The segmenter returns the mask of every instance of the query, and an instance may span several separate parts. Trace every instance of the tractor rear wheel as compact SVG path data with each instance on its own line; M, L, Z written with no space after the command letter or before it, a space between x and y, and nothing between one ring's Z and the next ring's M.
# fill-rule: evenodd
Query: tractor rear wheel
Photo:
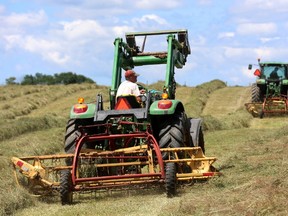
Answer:
M176 114L169 117L165 117L161 123L160 121L159 141L158 141L160 149L161 148L176 148L184 146L185 126L185 122L183 113L179 114ZM163 159L167 159L169 154L168 152L163 152L162 155Z
M167 197L169 197L170 198L175 196L176 194L177 179L176 178L176 164L174 163L166 163L165 170L166 168L165 184Z
M62 205L71 204L72 204L73 199L72 184L72 180L71 171L69 170L62 170L60 174L60 191L61 201Z
M79 138L81 134L79 130L78 131L79 123L77 119L69 119L68 123L67 124L66 129L65 140L64 149L66 153L74 153L75 151L75 147L77 138Z
M189 118L188 117L187 122L190 132L190 146L195 147L201 147L203 153L205 154L205 145L203 132L202 127L202 119L198 118Z
M252 98L251 99L252 103L257 102L261 102L260 88L258 87L256 83L253 83L251 89L251 94Z
M199 133L198 146L201 147L203 153L205 154L205 146L204 137L202 129L202 126L199 131Z
M82 126L90 125L94 124L93 123L92 119L69 119L67 124L66 129L65 140L64 149L66 153L74 153L77 141L77 139L81 136L81 132L79 128ZM84 143L82 147L84 149L94 149L96 144L92 142L88 143ZM85 131L84 132L89 134L92 133L89 129L85 129Z

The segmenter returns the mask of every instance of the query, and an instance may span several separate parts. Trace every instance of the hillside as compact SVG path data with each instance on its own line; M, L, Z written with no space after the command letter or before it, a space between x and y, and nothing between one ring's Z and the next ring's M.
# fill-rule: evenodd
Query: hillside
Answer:
M92 194L88 196L79 194L75 196L75 204L71 206L61 206L59 198L41 199L30 196L27 191L15 186L10 160L10 156L23 156L62 153L65 128L71 106L76 102L78 97L84 97L86 101L95 101L96 93L103 92L106 104L105 109L108 105L108 87L98 86L90 84L84 85L54 86L0 86L0 166L2 175L0 175L0 215L47 215L138 215L268 215L288 215L286 204L288 197L288 181L286 177L288 162L287 158L288 150L288 116L276 117L253 118L245 109L243 104L250 99L250 87L228 87L218 79L195 87L178 87L176 95L183 103L188 115L194 117L201 116L204 120L204 132L206 144L206 155L218 157L215 165L224 175L203 183L197 182L192 185L179 188L179 196L172 199L167 199L163 191L155 189L151 190L128 191Z
M209 96L209 98L206 105L202 112L202 115L211 115L216 117L226 115L232 112L235 112L241 109L243 109L243 104L249 102L250 96L250 87L225 87L213 92Z

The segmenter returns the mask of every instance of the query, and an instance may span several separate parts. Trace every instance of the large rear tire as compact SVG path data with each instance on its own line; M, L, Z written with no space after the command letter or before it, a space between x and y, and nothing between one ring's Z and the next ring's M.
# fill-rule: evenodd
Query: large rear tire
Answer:
M261 93L260 89L255 82L254 84L253 82L251 89L251 99L252 103L257 102L261 102Z
M205 147L204 136L202 128L202 119L200 118L188 118L187 122L190 132L190 146L195 147L201 147L201 148L204 154L205 152Z
M64 149L66 153L74 153L75 151L76 140L81 136L81 134L78 128L79 127L79 123L77 119L69 119L68 123L67 124L66 129L65 140Z
M64 146L64 150L66 153L70 153L70 154L75 152L76 144L77 144L77 140L81 135L80 126L90 125L94 123L93 122L92 119L69 119L66 128L65 141ZM95 143L92 142L88 143L84 143L82 147L84 149L95 149ZM70 158L66 160L66 164L68 165L72 165L72 159ZM84 133L86 133L90 134L92 132L86 129L85 129Z
M204 136L203 131L201 126L199 132L198 146L201 147L202 150L205 155L205 147Z
M73 194L72 189L73 185L72 184L72 180L71 171L69 170L62 170L60 174L60 191L61 201L62 205L72 204L73 198Z

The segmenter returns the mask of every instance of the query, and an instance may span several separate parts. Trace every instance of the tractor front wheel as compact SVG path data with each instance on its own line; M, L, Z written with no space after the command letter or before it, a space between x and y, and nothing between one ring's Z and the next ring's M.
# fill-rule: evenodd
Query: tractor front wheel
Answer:
M166 163L165 170L166 168L166 176L165 181L166 193L168 198L174 197L176 194L176 187L177 183L176 174L176 164L174 163Z
M62 170L60 176L60 189L61 201L62 205L72 204L73 196L72 187L73 187L72 183L72 179L71 172L70 170Z

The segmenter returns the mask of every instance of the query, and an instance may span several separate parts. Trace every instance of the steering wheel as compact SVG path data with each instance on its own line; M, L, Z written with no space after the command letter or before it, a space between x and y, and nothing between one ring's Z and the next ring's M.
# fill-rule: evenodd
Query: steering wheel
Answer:
M143 93L139 95L140 101L141 106L145 106L146 104L147 98L146 93L148 92L148 88L147 90L143 85L137 83L138 87L141 92L141 90L145 90L145 91L144 95Z
M143 89L147 92L147 89L142 85L138 83L137 84L140 91Z

